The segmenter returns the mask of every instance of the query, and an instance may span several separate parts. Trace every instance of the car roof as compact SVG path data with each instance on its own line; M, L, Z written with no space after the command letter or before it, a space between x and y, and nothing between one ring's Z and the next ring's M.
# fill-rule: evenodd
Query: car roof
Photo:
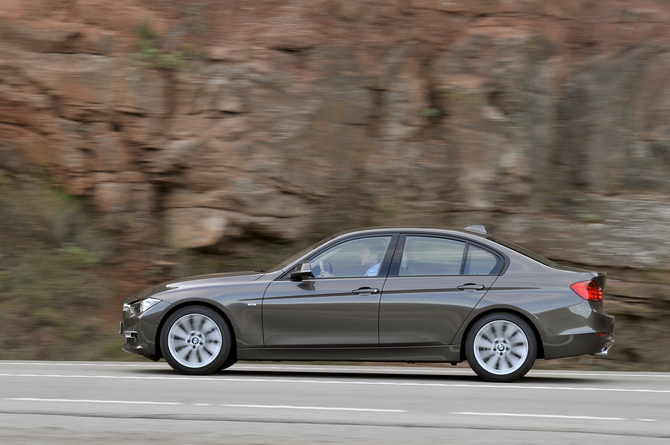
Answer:
M332 235L331 240L349 235L356 234L366 235L371 234L371 235L379 233L379 234L392 232L407 233L418 233L435 234L454 235L469 238L487 239L488 236L468 231L446 229L441 227L427 226L382 226L378 227L371 227L346 230Z

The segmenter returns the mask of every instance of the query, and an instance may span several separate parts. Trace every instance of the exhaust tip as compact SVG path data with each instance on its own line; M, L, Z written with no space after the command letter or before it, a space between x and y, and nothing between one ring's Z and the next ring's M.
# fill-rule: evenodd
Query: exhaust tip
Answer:
M614 342L614 340L612 340L611 343L604 347L600 352L593 354L596 358L607 358L609 349L613 346Z

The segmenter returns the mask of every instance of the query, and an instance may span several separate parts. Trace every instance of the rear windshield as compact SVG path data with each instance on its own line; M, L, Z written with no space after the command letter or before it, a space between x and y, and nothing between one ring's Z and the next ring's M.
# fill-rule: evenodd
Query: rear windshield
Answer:
M561 268L560 265L546 258L527 249L505 240L499 239L495 237L486 237L490 240L530 258L540 263L549 267L556 268Z

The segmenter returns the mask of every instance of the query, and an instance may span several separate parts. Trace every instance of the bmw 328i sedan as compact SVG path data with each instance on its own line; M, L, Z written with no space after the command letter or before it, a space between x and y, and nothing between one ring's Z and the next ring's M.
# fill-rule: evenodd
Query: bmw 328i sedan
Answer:
M188 374L207 374L229 367L238 360L309 361L458 362L466 361L483 380L507 382L522 378L538 358L549 359L587 354L605 356L614 342L614 318L606 313L602 303L606 274L562 266L514 244L487 234L483 226L470 226L466 232L421 228L381 228L344 232L325 239L266 272L250 272L203 275L166 282L138 293L124 303L121 331L126 340L123 350L157 360L163 357L174 370Z

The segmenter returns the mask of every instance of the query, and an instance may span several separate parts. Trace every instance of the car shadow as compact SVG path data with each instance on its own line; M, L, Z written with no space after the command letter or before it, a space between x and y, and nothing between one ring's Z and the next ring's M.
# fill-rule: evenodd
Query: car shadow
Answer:
M412 371L408 373L383 371L381 366L379 372L371 372L367 369L359 372L349 369L340 372L323 370L313 371L288 369L284 370L264 370L260 369L246 370L225 369L202 377L211 377L272 378L333 379L343 380L366 379L378 380L385 379L397 381L415 381L442 383L446 381L462 383L501 384L496 382L488 382L473 374L460 374L453 373L437 374L427 369L425 373L417 372L417 368L407 368ZM536 385L567 384L583 384L600 381L598 379L579 376L564 377L560 376L539 376L527 375L511 384ZM169 376L178 376L182 375L167 367L163 369L133 369L128 371L135 374ZM471 372L466 368L459 368L458 371ZM189 377L198 378L197 374Z

